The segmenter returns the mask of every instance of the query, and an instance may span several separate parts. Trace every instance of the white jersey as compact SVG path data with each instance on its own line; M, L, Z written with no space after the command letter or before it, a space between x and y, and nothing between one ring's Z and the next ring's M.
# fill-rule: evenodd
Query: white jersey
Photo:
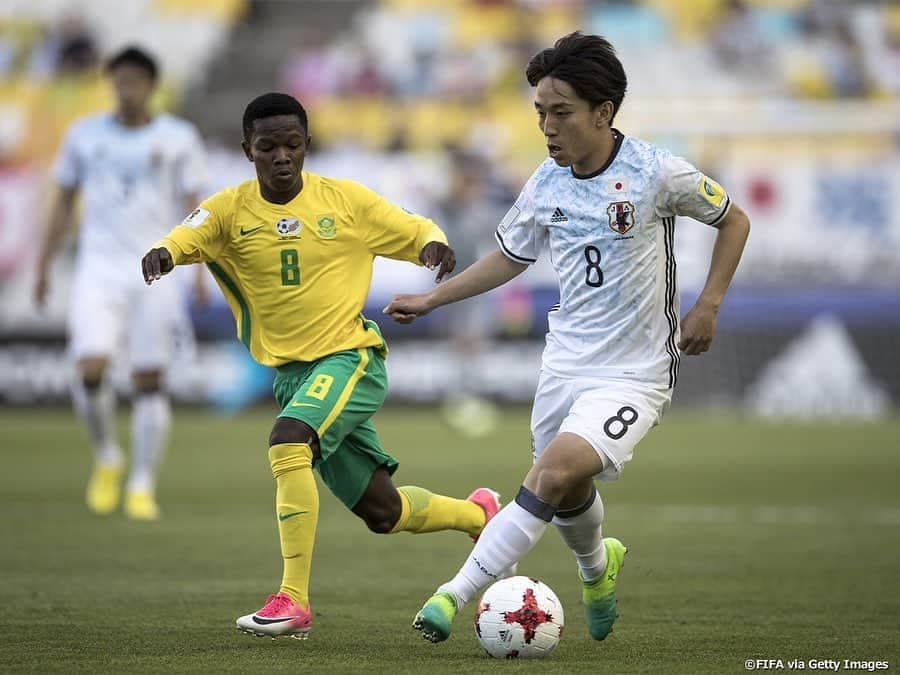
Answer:
M167 114L156 115L147 125L134 128L121 125L112 114L100 114L79 120L69 129L56 163L55 176L61 186L80 189L82 200L82 214L79 238L79 258L94 257L106 262L107 273L114 267L138 278L137 263L152 244L166 235L172 225L182 219L185 208L184 198L187 194L203 192L207 179L205 155L198 133L189 122Z
M673 245L675 216L684 215L714 226L727 212L731 201L721 186L683 159L653 145L617 132L615 148L607 164L590 176L576 176L571 168L560 167L549 158L536 170L497 229L496 238L506 256L519 263L533 264L544 249L549 249L550 259L560 281L560 302L549 314L549 331L543 357L543 369L562 377L590 377L635 380L667 388L674 387L678 370L679 306Z

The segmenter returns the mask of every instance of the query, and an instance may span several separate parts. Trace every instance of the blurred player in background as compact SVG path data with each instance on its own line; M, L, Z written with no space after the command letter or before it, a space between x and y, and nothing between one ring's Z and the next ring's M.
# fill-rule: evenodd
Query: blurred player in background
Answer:
M127 337L127 354L133 378L134 397L131 430L132 454L124 508L129 517L148 521L160 517L155 495L157 477L170 426L170 404L164 385L164 374L177 340L191 340L190 327L185 304L176 283L148 292L132 272L149 244L161 237L186 204L196 204L207 177L204 150L195 128L186 121L167 114L153 114L149 106L159 77L155 60L143 50L131 46L114 55L105 67L115 93L116 110L77 121L68 132L56 164L55 176L58 187L38 256L34 300L43 305L51 282L71 284L71 300L68 324L70 351L78 366L72 394L75 408L87 428L94 450L94 468L87 490L87 505L96 514L109 514L118 507L125 462L115 432L115 394L108 377L109 363L120 352L120 341ZM50 280L51 262L73 219L77 195L81 196L81 220L74 279ZM204 295L202 280L197 276L198 300Z
M532 58L525 75L535 90L535 107L549 153L496 230L499 248L429 294L397 296L385 310L400 322L409 322L435 308L485 292L512 280L547 250L560 282L560 303L550 313L546 347L532 414L533 464L516 498L490 522L455 578L440 586L415 618L414 625L430 641L446 640L457 610L531 550L552 521L577 560L590 634L599 641L608 635L616 618L615 585L626 549L618 539L602 537L603 504L592 481L616 479L638 443L660 420L670 402L679 364L679 349L692 356L707 351L714 336L717 312L739 262L749 230L749 220L716 182L669 152L621 133L611 126L626 91L626 75L610 43L599 36L570 34ZM719 229L706 283L695 305L680 323L673 241L675 216L688 216Z
M255 166L257 178L224 190L206 200L143 258L142 271L148 285L181 264L207 262L234 312L238 336L257 362L277 369L273 390L281 410L270 433L268 457L276 485L276 512L284 566L282 584L258 612L238 618L237 628L256 635L305 637L313 625L309 599L310 564L318 517L318 495L312 469L318 470L325 485L375 533L428 532L451 529L477 536L499 508L496 493L479 487L465 500L446 497L415 486L395 487L391 478L399 463L383 450L371 418L386 397L385 342L377 325L360 314L371 283L374 256L383 256L438 268L437 281L454 269L455 257L443 233L432 221L401 209L358 183L319 176L302 170L310 141L306 111L293 97L272 92L251 100L243 115L244 153Z
M487 159L457 147L449 147L447 154L449 162L448 192L436 205L437 220L454 243L457 264L466 267L494 248L493 225L502 217L515 194L506 189L494 175ZM483 436L495 428L499 417L497 406L488 398L478 394L477 384L484 366L481 356L490 342L490 329L496 309L490 296L481 296L464 305L452 305L441 315L441 325L450 337L455 360L455 370L458 377L441 406L442 420L459 434L473 438Z

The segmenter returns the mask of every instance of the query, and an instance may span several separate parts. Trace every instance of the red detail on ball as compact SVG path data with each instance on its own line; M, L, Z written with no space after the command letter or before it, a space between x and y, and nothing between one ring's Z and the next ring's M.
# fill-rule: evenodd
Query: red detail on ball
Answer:
M615 185L615 189L618 190L622 189L622 184L621 182L617 182Z
M490 603L483 604L479 602L474 618L474 622L476 633L479 638L481 637L480 622L480 618L483 613L490 610Z
M518 623L524 628L524 641L527 645L532 641L540 624L545 623L552 622L553 618L550 614L539 608L533 589L529 588L525 591L523 598L523 606L514 612L504 612L504 619L506 623Z

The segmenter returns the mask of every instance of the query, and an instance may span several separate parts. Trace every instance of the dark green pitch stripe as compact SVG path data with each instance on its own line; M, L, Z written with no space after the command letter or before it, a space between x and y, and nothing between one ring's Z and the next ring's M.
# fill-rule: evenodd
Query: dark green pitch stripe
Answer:
M249 308L243 296L235 283L219 265L211 261L207 266L216 277L228 290L233 295L240 307L241 315L239 338L248 350L250 349L251 321Z

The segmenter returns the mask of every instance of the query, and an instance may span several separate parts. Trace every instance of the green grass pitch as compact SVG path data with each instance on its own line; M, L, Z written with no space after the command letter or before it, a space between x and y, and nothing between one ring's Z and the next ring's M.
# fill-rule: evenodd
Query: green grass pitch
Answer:
M2 467L0 474L0 672L166 673L375 672L405 673L532 672L537 663L494 661L480 651L472 627L473 604L463 610L448 643L428 644L409 627L414 614L436 585L453 574L469 550L469 539L461 533L375 536L323 491L312 581L314 628L309 641L256 639L234 630L234 617L257 608L280 580L280 561L265 444L274 411L260 408L228 419L195 410L176 410L172 443L159 488L164 517L159 523L134 523L119 515L102 519L91 516L82 503L90 456L82 433L67 409L1 409ZM605 643L587 638L573 561L552 529L522 564L521 572L543 579L557 592L566 610L566 630L557 651L539 666L542 672L741 673L746 659L824 659L888 660L892 671L900 665L900 423L766 424L717 413L688 413L675 411L642 443L619 483L601 486L607 512L605 531L622 539L630 549L619 587L620 620ZM375 420L385 444L402 462L396 480L459 496L482 484L513 496L529 464L527 410L505 410L497 433L472 442L443 427L433 409L388 407Z

